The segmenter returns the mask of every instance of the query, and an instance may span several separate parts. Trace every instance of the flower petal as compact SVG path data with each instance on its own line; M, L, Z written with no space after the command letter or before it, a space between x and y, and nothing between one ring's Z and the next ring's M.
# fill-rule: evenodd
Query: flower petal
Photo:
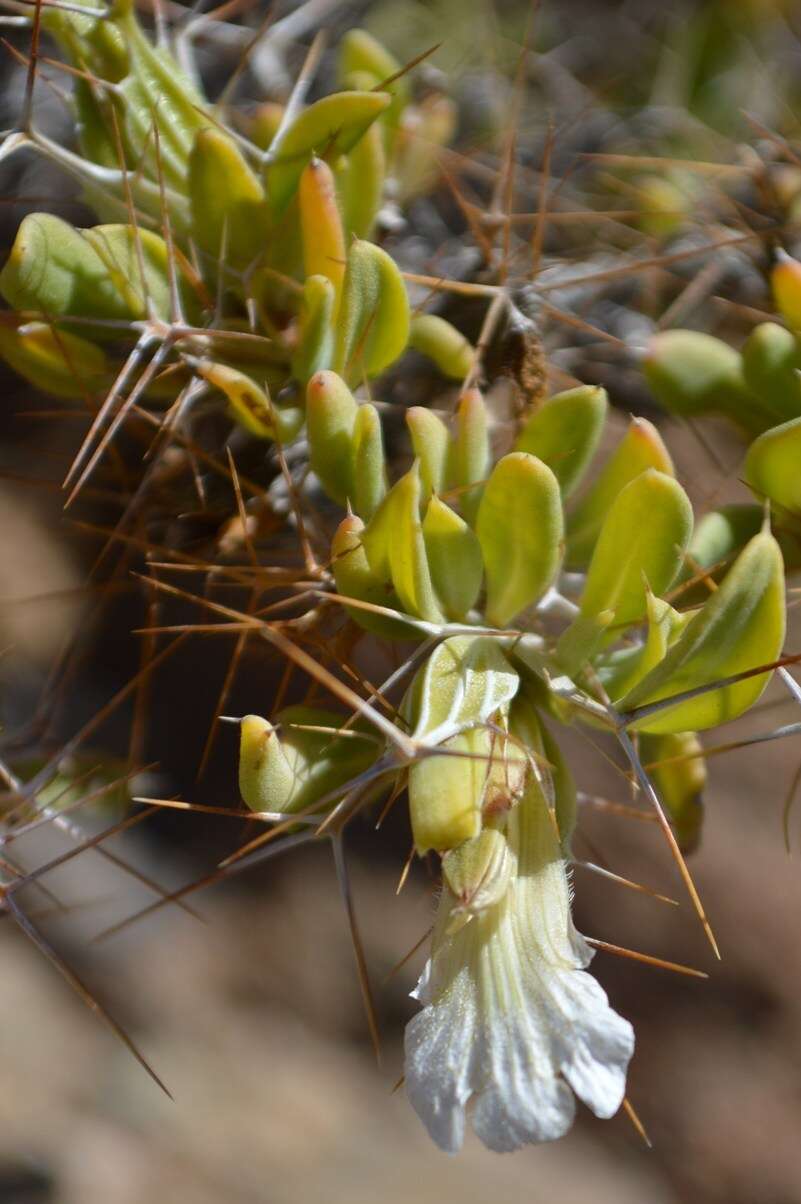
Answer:
M426 1006L407 1026L405 1076L408 1096L436 1144L452 1153L462 1146L467 1103L474 1098L473 1127L483 1142L492 1150L505 1151L562 1136L571 1126L575 1111L574 1091L600 1118L614 1115L623 1100L627 1065L635 1046L632 1026L613 1011L601 986L585 970L594 953L572 926L568 878L553 820L542 800L530 796L511 813L507 835L520 860L518 874L503 899L476 916L465 928L449 932L449 918L455 899L444 891L432 943L432 955L414 993Z

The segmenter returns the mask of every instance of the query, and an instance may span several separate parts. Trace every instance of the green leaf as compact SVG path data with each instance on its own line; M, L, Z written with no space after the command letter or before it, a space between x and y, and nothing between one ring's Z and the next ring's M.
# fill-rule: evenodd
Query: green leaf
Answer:
M668 602L655 597L649 590L646 599L648 623L646 639L642 645L617 649L596 666L597 675L613 703L629 691L663 660L668 649L691 619L693 614L679 614Z
M396 127L410 96L410 85L408 76L400 74L401 65L380 42L365 30L357 28L348 31L341 40L339 51L339 75L341 83L346 83L353 75L362 74L371 78L371 87L382 84L397 75L385 89L393 98L382 120L391 128Z
M670 476L675 475L671 458L656 428L645 419L635 417L614 452L603 465L594 483L569 516L567 522L567 550L566 563L568 568L583 568L588 564L606 514L621 490L638 475L651 467Z
M774 537L765 531L754 537L743 550L718 589L697 612L661 662L620 701L620 708L628 712L694 689L775 661L780 655L785 633L784 576L781 553ZM735 684L711 690L630 722L632 730L661 734L709 728L737 717L754 704L766 687L771 674L767 672L746 678Z
M453 636L439 644L418 674L404 703L404 714L411 726L413 738L432 746L471 727L483 724L515 697L519 686L518 675L494 638L485 636Z
M688 550L691 562L686 571L687 576L695 575L695 565L699 569L708 569L729 560L743 548L747 542L761 530L764 520L764 506L755 504L729 504L707 512L698 523Z
M751 398L743 376L743 366L740 354L720 339L702 332L676 329L659 333L652 339L643 365L646 380L657 399L671 412L688 418L713 411L729 412L732 405L749 405Z
M485 565L487 586L486 616L489 623L501 627L505 626L521 611L539 599L555 579L562 555L563 521L559 485L551 469L531 455L517 452L503 457L496 465L486 485L478 511L476 529Z
M782 510L794 513L801 513L801 416L765 432L752 443L747 454L745 464L745 479L759 498L767 498Z
M578 615L564 632L560 636L556 645L555 659L557 664L569 677L575 678L602 644L604 636L615 617L614 610L602 610L596 614Z
M724 414L749 433L758 433L775 421L771 407L753 393L746 383L742 355L723 341L705 333L687 330L670 330L658 334L652 341L644 362L645 377L655 397L670 412L689 418L713 412Z
M330 497L342 505L346 504L353 491L352 460L352 436L358 410L358 405L344 381L333 371L321 371L312 376L308 383L306 397L306 415L310 465Z
M240 268L246 267L264 251L269 223L269 211L261 183L246 161L233 140L216 127L198 130L189 158L188 191L190 205L192 234L199 246L213 258L224 257L225 263Z
M444 618L435 593L429 568L420 516L422 493L418 466L416 461L412 467L392 488L382 502L364 533L363 541L369 562L374 572L381 575L388 570L394 588L401 603L401 609L410 615L440 624Z
M297 812L341 787L370 767L377 755L378 745L358 728L349 736L337 736L336 729L342 726L345 717L335 713L305 706L292 706L279 713L276 726L256 715L244 716L240 725L239 785L243 800L252 810L285 813ZM335 729L324 732L303 730L308 726Z
M431 359L444 376L460 381L466 378L472 367L474 355L474 349L467 339L450 323L436 314L418 314L412 317L409 338L409 346Z
M366 403L359 406L353 428L351 446L353 491L353 503L358 514L366 520L370 519L386 494L386 473L381 420L373 404Z
M232 415L245 429L258 438L289 442L297 435L303 423L304 414L300 407L293 406L281 407L271 403L269 396L250 376L228 365L201 360L196 362L196 371L201 376L226 396Z
M606 610L613 610L616 627L643 619L646 609L646 592L649 585L655 594L662 594L673 583L680 569L692 533L693 519L692 507L682 487L671 477L654 469L648 469L626 485L615 498L603 522L590 564L580 602L581 616L595 616Z
M639 739L640 758L671 822L680 849L685 856L698 848L703 820L703 793L707 780L706 764L701 744L694 732L658 735L642 734Z
M110 366L103 350L87 340L64 330L56 330L45 323L31 322L19 327L0 325L0 355L16 372L36 388L62 398L77 399L106 391L112 380Z
M340 158L336 165L337 188L339 196L343 222L347 238L370 239L382 203L386 176L386 160L382 132L377 123L369 128L347 155Z
M551 396L529 419L515 443L515 450L535 455L552 469L559 482L563 497L567 498L581 481L597 448L605 422L608 405L606 390L593 386L582 386Z
M459 489L459 502L463 514L468 523L474 524L483 490L483 482L489 473L491 454L486 406L479 389L469 389L461 395L456 417L456 428L450 447L447 468L448 487ZM475 483L477 487L465 490L464 487Z
M132 232L121 247L119 233L127 227L97 227L97 237L91 239L61 219L49 214L30 214L22 221L9 257L0 275L0 291L10 306L19 311L35 311L53 319L71 317L125 320L141 319L147 316L145 294L135 260L135 245ZM165 276L153 270L161 257L162 239L141 232L147 290L160 317L168 316L167 285Z
M451 443L450 434L444 422L435 414L423 407L410 407L406 414L406 421L410 434L414 454L419 462L424 497L429 497L432 492L443 492L447 485L447 469Z
M333 320L335 296L334 286L326 276L312 275L304 281L302 302L300 307L298 340L292 360L292 374L301 384L306 385L315 373L329 369L333 358L334 335L333 330Z
M423 523L423 536L434 590L447 616L455 620L462 619L476 603L483 579L483 563L480 545L476 536L464 520L436 496L432 496L428 504Z
M409 328L409 303L404 281L394 261L381 249L366 241L354 240L348 252L342 299L337 329L334 364L336 370L348 379L361 380L378 374L398 357L407 345Z
M283 213L296 190L304 168L314 154L327 159L346 153L353 148L368 128L389 107L392 98L385 92L344 91L324 97L303 110L270 147L265 168L265 177L270 204L277 216Z
M376 574L370 566L363 544L364 522L354 514L344 519L335 533L331 548L331 562L338 594L373 605L399 610L402 606L387 577ZM346 611L352 620L365 630L390 640L419 639L418 631L408 625L363 608L345 606Z
M801 415L801 352L795 335L784 327L772 322L765 322L755 327L741 350L745 379L749 387L768 406L779 423Z

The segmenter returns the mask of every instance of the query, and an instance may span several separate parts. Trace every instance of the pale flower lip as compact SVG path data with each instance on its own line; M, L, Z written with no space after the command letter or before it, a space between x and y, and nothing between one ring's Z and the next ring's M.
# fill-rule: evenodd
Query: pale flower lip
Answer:
M407 1026L405 1037L405 1077L407 1094L433 1140L446 1152L457 1152L463 1143L467 1102L473 1100L471 1120L478 1137L492 1150L505 1151L560 1137L570 1129L575 1113L574 1091L601 1119L611 1117L623 1102L627 1066L635 1047L632 1026L612 1009L601 986L585 969L594 953L573 926L570 911L570 887L553 820L539 792L531 789L510 814L506 837L518 858L518 872L504 898L451 936L445 933L453 900L445 891L435 927L430 959L413 994L426 1006Z

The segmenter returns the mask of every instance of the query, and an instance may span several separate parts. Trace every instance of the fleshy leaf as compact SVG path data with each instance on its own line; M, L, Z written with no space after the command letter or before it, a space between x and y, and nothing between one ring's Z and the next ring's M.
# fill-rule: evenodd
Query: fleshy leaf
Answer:
M342 376L359 381L378 374L399 356L407 344L409 327L409 304L405 284L395 263L386 252L366 241L355 240L349 248L336 338L334 367Z
M490 446L486 406L479 390L470 388L461 396L456 416L456 428L451 442L446 472L449 488L459 488L459 502L463 515L471 525L475 522L483 488L483 484L476 484L475 488L467 489L463 487L484 481L489 471L490 461Z
M345 91L324 97L303 110L270 146L265 173L269 201L277 216L284 211L296 190L304 168L314 154L329 159L347 152L356 144L367 129L390 106L391 98L387 93L377 92Z
M79 398L107 389L111 382L109 364L103 350L89 341L67 331L55 329L45 323L31 322L18 327L0 325L0 356L21 376L42 391L64 398Z
M269 219L269 212L261 183L240 152L233 140L214 126L198 131L189 159L188 193L190 201L192 234L200 246L215 261L222 256L235 267L244 268L264 251Z
M476 530L484 559L487 587L486 617L488 622L503 627L525 608L537 601L552 583L558 570L562 555L563 521L559 485L551 469L531 455L515 452L504 457L497 463L485 487L477 515Z
M563 497L567 498L579 484L597 448L606 418L608 404L606 390L593 386L581 386L552 396L539 407L528 420L515 444L515 450L535 455L552 469L559 482Z
M345 271L346 258L344 232L337 202L334 176L329 166L323 160L313 157L301 174L299 186L299 208L305 272L307 276L323 276L329 278L334 290L334 317L336 317Z
M742 551L719 588L696 613L662 661L621 700L620 707L624 712L659 702L681 692L714 685L715 681L774 662L781 653L785 630L784 575L781 553L774 537L766 531L755 536ZM735 718L755 703L769 683L769 671L724 687L713 689L631 721L631 729L657 734L703 730Z
M762 434L751 444L745 460L745 478L759 498L767 498L780 509L794 513L801 513L801 416L769 430Z
M443 492L448 482L447 473L451 439L445 423L435 414L423 407L410 407L406 414L406 421L410 434L414 454L420 465L421 480L424 496L428 497L433 492Z
M423 523L423 535L433 585L438 598L447 616L453 619L461 619L475 605L483 580L483 564L480 544L475 534L462 518L435 495L429 501Z
M670 476L675 476L671 458L656 428L644 418L634 418L624 436L613 453L605 462L592 486L569 516L567 522L567 549L566 562L568 568L584 568L589 561L606 514L620 491L637 476L650 467Z
M412 318L409 339L409 346L431 359L445 376L458 380L463 380L469 372L473 363L474 349L467 339L450 323L436 314L418 314Z
M693 520L692 507L684 491L676 480L652 468L639 475L620 491L606 515L592 556L580 602L581 616L589 617L612 610L616 627L641 620L646 612L646 591L649 586L658 595L666 591L676 578L692 533Z
M769 322L760 324L754 328L742 349L743 370L748 387L768 405L778 421L784 421L801 415L801 353L794 333L775 323Z
M275 727L265 719L254 715L245 716L240 723L239 783L243 800L252 810L284 813L298 811L340 787L369 767L376 758L378 745L359 730L347 737L338 736L335 729L341 726L345 716L305 706L294 706L279 713ZM303 726L325 727L333 730L324 732L303 730Z
M358 405L344 381L333 371L321 371L312 376L308 383L306 397L306 414L310 465L333 500L345 505L353 490L352 439Z

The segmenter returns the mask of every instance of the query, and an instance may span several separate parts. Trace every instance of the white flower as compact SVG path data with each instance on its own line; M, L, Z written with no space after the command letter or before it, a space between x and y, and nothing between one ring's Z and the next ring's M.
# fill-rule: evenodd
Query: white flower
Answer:
M604 989L585 970L594 953L571 923L569 882L553 820L539 792L531 789L509 816L506 836L518 860L517 873L503 899L451 934L447 932L454 897L445 889L435 928L430 959L413 995L426 1006L407 1026L405 1040L405 1077L408 1096L434 1141L447 1152L456 1152L463 1143L466 1105L473 1098L472 1121L476 1133L490 1149L507 1152L527 1143L560 1138L571 1126L575 1112L574 1092L601 1118L613 1116L623 1101L627 1065L635 1047L632 1026L610 1008Z

